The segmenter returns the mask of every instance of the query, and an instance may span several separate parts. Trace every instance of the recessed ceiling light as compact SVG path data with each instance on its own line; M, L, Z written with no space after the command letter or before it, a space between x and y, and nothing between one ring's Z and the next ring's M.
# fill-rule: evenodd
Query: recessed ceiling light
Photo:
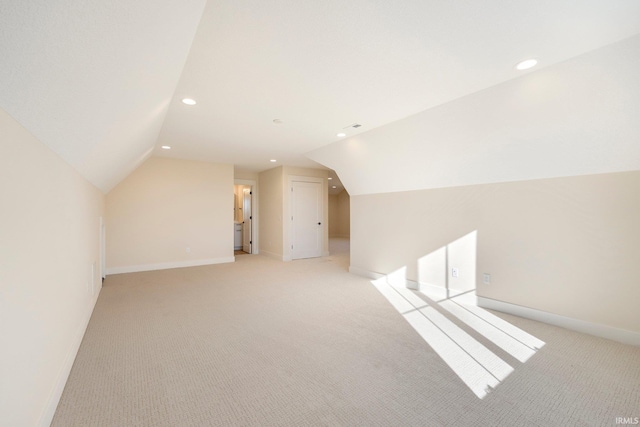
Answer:
M182 99L182 102L187 105L195 105L196 103L196 101L190 98L186 98Z
M275 124L282 124L283 122L283 120L279 119L274 119L273 122Z
M333 189L336 189L338 187L336 186L332 186Z
M515 68L518 70L525 70L533 67L539 62L535 59L527 59L516 64Z
M274 163L278 161L276 159L272 159L271 158L270 162Z
M170 150L171 148L170 146L164 145L160 147L165 150Z
M342 133L339 133L335 136L340 137L345 137L346 135L347 134L340 132Z
M328 177L328 180L332 180L333 178L332 177Z

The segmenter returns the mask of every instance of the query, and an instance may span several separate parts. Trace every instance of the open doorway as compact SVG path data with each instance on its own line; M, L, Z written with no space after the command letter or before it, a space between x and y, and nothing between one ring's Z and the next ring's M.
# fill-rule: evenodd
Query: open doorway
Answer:
M254 192L255 182L251 181L236 180L234 184L234 256L256 253L255 225L256 221L255 208L255 196Z

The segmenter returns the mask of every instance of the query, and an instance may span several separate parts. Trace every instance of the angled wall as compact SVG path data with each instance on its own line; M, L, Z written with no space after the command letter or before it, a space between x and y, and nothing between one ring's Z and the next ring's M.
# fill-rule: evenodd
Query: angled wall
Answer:
M104 195L48 148L40 142L0 108L0 144L3 153L0 157L0 168L3 178L0 182L0 197L2 201L0 231L0 423L7 426L49 426L101 287L100 273L100 221L104 208Z

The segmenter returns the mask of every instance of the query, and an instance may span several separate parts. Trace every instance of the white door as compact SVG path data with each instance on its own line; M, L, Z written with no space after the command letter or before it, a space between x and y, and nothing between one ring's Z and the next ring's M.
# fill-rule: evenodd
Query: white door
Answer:
M291 205L292 209L292 259L296 259L318 257L322 255L323 241L323 225L322 184L319 182L314 182L292 181Z
M244 252L251 254L252 239L251 233L252 227L252 190L246 187L243 191L243 226L242 224L243 232L243 240L242 244Z

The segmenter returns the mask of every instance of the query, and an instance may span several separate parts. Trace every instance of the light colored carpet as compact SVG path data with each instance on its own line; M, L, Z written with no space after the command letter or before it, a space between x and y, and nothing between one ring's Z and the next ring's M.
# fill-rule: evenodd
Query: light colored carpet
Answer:
M368 280L348 273L348 241L332 241L332 256L284 263L258 255L242 256L230 264L108 276L103 288L54 419L52 426L565 426L614 426L618 417L640 417L640 349L500 313L495 314L547 343L523 364L460 322L455 323L516 369L489 395L480 400L455 374Z

